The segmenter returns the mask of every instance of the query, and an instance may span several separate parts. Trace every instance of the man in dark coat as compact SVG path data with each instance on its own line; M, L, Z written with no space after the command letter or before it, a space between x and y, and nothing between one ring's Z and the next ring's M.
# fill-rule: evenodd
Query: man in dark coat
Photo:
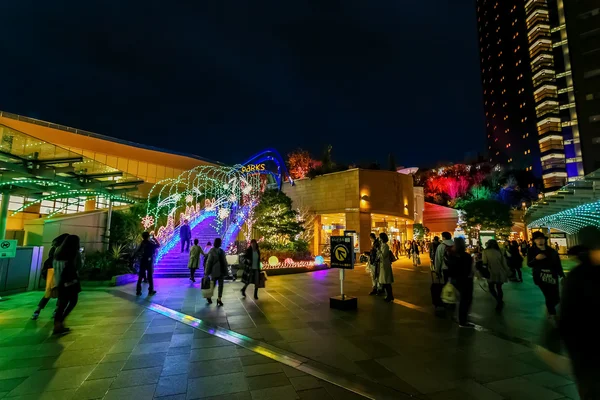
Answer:
M185 248L185 251L189 252L190 244L192 235L191 234L191 230L188 223L188 220L184 220L182 226L181 224L179 235L180 233L181 247L181 252L183 253Z

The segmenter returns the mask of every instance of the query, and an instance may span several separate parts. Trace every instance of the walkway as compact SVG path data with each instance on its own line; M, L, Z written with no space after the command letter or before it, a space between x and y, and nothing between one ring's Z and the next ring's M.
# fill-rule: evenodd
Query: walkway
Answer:
M206 307L197 286L193 287L184 279L159 279L156 285L159 293L151 300L134 298L132 287L90 290L82 293L80 304L68 321L74 332L62 338L49 337L51 322L48 309L37 322L28 320L40 293L15 295L0 305L0 398L23 399L152 399L342 399L365 398L352 392L362 393L366 398L471 399L576 399L575 387L568 375L555 374L539 360L533 348L544 322L541 299L531 284L509 285L506 291L506 311L504 316L496 315L487 293L477 290L473 312L475 322L488 331L462 330L448 317L434 317L429 298L428 275L424 269L415 272L405 259L395 265L397 303L387 304L379 297L368 297L369 283L363 267L347 274L346 292L359 294L359 310L356 314L328 309L328 298L339 291L338 273L334 270L270 278L258 301L239 296L240 283L227 283L223 308Z

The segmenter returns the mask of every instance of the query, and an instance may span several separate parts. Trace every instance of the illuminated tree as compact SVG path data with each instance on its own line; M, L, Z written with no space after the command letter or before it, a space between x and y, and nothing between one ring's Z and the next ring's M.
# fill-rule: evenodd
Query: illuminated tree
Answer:
M469 202L463 206L464 216L464 221L468 227L479 227L485 230L491 230L504 231L508 230L512 227L511 212L510 206L496 200L490 199L483 199Z
M287 162L290 175L293 179L300 179L305 178L310 170L319 166L320 162L311 158L309 152L301 149L298 149L288 154L288 158Z
M413 227L413 233L414 237L418 240L422 240L423 239L425 235L429 233L429 229L421 224L414 224Z
M295 239L304 241L308 243L312 242L314 238L314 228L315 214L305 207L297 208L297 221L303 225L304 231L297 235Z
M292 200L284 193L278 190L269 189L264 192L258 205L255 209L255 221L254 226L264 238L265 243L275 246L284 246L297 238L295 237L304 231L302 223L298 221L298 212L292 208Z

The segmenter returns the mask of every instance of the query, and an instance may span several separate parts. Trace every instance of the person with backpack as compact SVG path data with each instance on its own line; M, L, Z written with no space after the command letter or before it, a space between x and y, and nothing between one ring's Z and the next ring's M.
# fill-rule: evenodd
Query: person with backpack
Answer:
M148 292L149 296L155 295L156 291L154 290L153 273L153 265L155 253L156 250L160 245L156 239L152 237L148 232L142 232L142 241L133 256L139 256L140 258L138 280L136 288L136 295L141 297L142 291L141 283L145 276L146 277L149 285Z
M215 285L219 285L218 292L217 306L223 306L222 297L223 291L224 277L228 275L228 266L225 253L221 248L222 242L222 238L216 238L214 241L214 247L210 250L206 264L205 276L210 276ZM212 304L212 298L208 296L207 301L208 304Z
M465 239L460 237L455 239L453 248L447 260L448 268L448 272L453 284L459 293L460 297L458 312L459 326L465 328L473 328L475 325L468 323L468 316L473 297L473 259L466 251L466 244Z
M54 286L54 275L53 262L55 253L57 249L70 234L65 233L55 238L52 242L48 257L44 263L42 268L41 275L46 281L45 291L44 295L40 301L32 316L31 320L37 320L41 312L46 306L52 297L52 289ZM53 314L54 316L56 313L56 309Z
M448 267L446 261L445 261L448 256L448 254L454 243L452 239L452 235L448 232L443 232L442 237L443 241L438 246L436 250L435 257L435 270L439 276L443 276L444 283L447 283L449 279L448 271Z
M547 239L543 232L537 231L532 234L534 245L528 252L527 264L532 269L533 281L540 289L544 295L549 318L556 320L556 306L560 303L559 282L559 278L564 278L565 276L558 253L547 244Z

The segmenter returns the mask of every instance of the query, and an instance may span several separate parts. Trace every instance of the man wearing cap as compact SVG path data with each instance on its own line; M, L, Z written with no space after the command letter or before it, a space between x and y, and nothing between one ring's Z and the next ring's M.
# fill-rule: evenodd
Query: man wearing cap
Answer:
M556 320L556 306L560 303L559 284L559 278L564 278L564 274L558 253L553 249L547 245L547 238L540 230L532 234L534 245L528 253L528 266L532 269L534 282L540 289L544 295L549 318Z
M600 344L597 331L597 319L595 315L600 308L600 297L598 293L598 285L600 281L600 229L593 227L585 227L578 232L579 244L568 253L577 256L580 261L579 265L570 271L563 288L560 312L559 329L572 362L573 371L578 385L581 400L600 399Z

